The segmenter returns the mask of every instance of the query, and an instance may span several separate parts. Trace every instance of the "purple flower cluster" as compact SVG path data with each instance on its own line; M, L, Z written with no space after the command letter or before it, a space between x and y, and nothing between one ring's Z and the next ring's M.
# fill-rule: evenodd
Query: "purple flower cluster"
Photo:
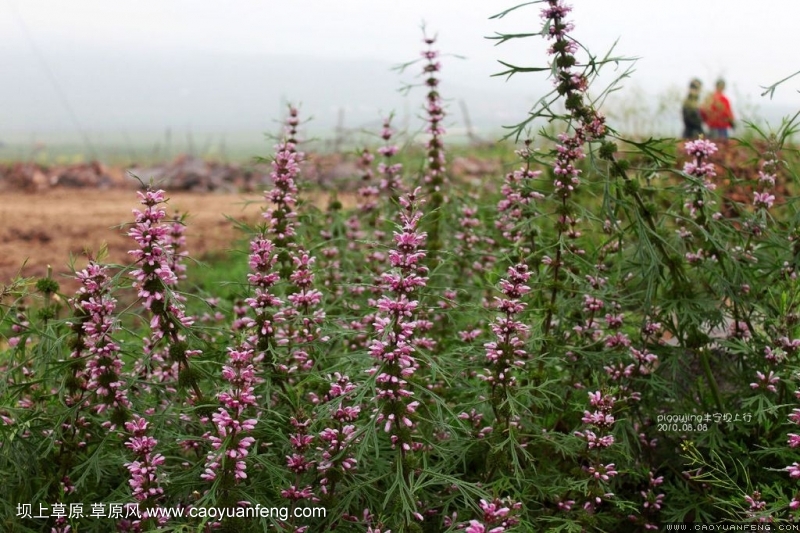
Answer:
M385 144L377 150L383 159L378 165L377 170L381 178L380 185L380 189L388 194L395 200L403 190L403 186L401 176L403 167L401 163L393 163L394 157L397 153L399 149L397 145L392 143L392 139L394 135L394 131L391 126L392 117L390 116L384 120L381 136Z
M698 139L696 140L687 142L684 147L687 154L693 158L684 164L683 171L687 174L704 180L704 184L712 190L716 187L711 181L705 182L705 180L709 180L716 176L715 165L707 160L719 150L716 144L711 141L704 139Z
M271 203L272 207L263 213L269 232L274 243L279 248L287 248L289 243L293 242L296 232L294 221L296 215L294 211L297 201L298 188L296 181L300 171L300 165L305 155L297 150L297 128L299 124L298 111L294 106L289 106L289 115L285 123L285 136L283 141L276 146L276 153L271 163L272 168L271 177L273 188L265 194L266 200Z
M760 371L756 371L756 375L757 381L750 383L751 389L756 389L766 391L774 394L778 393L776 385L780 382L780 378L776 375L774 371L770 370L764 373Z
M478 208L471 205L464 205L461 209L461 216L458 221L458 225L462 230L455 233L454 237L457 242L455 254L459 261L462 274L472 277L492 269L496 259L492 254L486 252L494 246L495 242L491 237L481 235L479 229L482 223L478 216ZM453 294L451 300L455 299L455 291L445 291ZM447 305L441 305L444 309ZM446 299L450 297L445 294Z
M656 516L660 511L664 503L665 494L660 492L658 487L662 485L664 481L663 475L656 477L652 470L648 474L648 485L646 490L639 491L643 499L642 511L639 515L633 514L627 516L630 521L641 525L645 531L658 531L659 527Z
M177 264L172 252L178 244L170 234L174 231L163 221L166 215L163 205L166 201L164 190L148 191L138 193L141 203L145 206L144 210L134 209L135 225L127 234L137 242L138 248L129 252L139 267L131 272L134 279L133 285L142 301L143 305L151 314L150 326L151 334L146 343L145 352L149 354L152 361L164 366L155 373L163 379L173 376L181 369L188 369L188 358L200 354L199 350L189 350L186 346L183 329L191 327L194 323L194 318L186 314L183 306L172 290L178 281L178 276L171 266ZM171 361L167 364L163 353L158 352L157 345L165 337L172 349L166 350ZM191 383L197 398L202 396L195 382Z
M777 154L773 148L768 148L760 165L756 189L753 193L753 206L755 209L753 216L745 220L744 225L744 229L754 237L760 237L766 231L768 220L767 213L773 206L776 200L776 196L772 192L776 184L780 163Z
M285 120L284 125L284 130L286 142L294 148L298 143L298 127L300 123L299 114L299 110L293 105L289 105L288 110L288 115Z
M767 510L767 502L761 499L763 495L757 490L750 495L746 495L744 499L748 506L746 513L748 519L761 523L768 523L773 521Z
M272 288L280 279L279 274L273 271L277 259L274 243L262 235L251 240L250 245L249 266L251 271L248 275L248 281L254 288L254 294L244 301L252 310L255 318L243 317L239 320L241 327L251 330L252 334L247 340L257 351L256 362L263 360L275 334L275 311L283 302L273 294ZM271 360L267 362L272 364Z
M314 364L314 359L309 347L312 342L320 339L320 324L324 321L325 313L321 306L323 294L314 287L315 274L312 270L316 259L295 242L297 227L295 220L298 188L296 181L304 154L296 150L297 140L298 113L296 107L290 107L290 115L286 122L286 140L277 146L277 150L272 166L273 189L266 193L266 198L274 206L264 213L267 222L269 241L265 236L255 239L251 245L251 269L257 274L251 274L250 280L256 287L256 296L247 301L257 314L258 344L260 350L265 350L268 344L267 338L273 338L275 346L286 347L289 359L269 361L273 368L285 374L310 370ZM291 285L283 302L269 292L269 288L280 278L287 280ZM282 250L277 255L281 271L277 274L265 272L274 266L276 258L270 255L273 247ZM368 153L365 157L365 177L369 177ZM266 310L271 307L279 307L271 316ZM265 271L263 276L257 273L261 270Z
M19 311L16 315L11 327L11 330L15 335L9 338L8 341L10 347L14 348L18 346L24 334L30 327L30 323L25 313ZM26 343L30 343L32 339L28 338Z
M570 197L580 183L580 178L581 170L575 167L577 161L584 158L583 145L585 141L581 132L577 132L571 136L563 133L558 136L559 142L556 146L557 153L554 165L554 186L558 195L563 198Z
M322 476L319 482L322 494L329 495L335 492L336 484L348 475L352 475L357 465L357 459L349 448L358 441L355 423L361 412L361 407L357 405L352 405L352 396L358 387L347 376L336 373L327 393L321 399L312 393L311 400L314 405L322 404L326 407L328 414L328 423L317 436L321 446L316 448L320 455L320 459L317 464L317 470Z
M334 245L334 234L328 229L320 229L320 235L324 244L320 251L320 270L325 274L321 281L321 285L325 290L324 294L327 298L334 299L343 296L345 290L342 281L343 277L340 257L341 253L339 248ZM335 216L333 210L329 210L326 214L325 228L331 228L331 223Z
M770 158L761 162L758 174L758 180L761 190L768 190L774 187L776 183L779 164L777 157L774 153L769 153Z
M316 260L300 248L290 253L294 268L288 280L295 290L285 298L289 302L278 312L282 324L276 333L276 345L288 347L290 357L288 361L277 365L278 370L286 374L292 374L301 371L307 372L313 368L314 360L311 352L311 346L314 341L320 340L325 341L328 337L321 337L321 327L326 315L321 305L323 297L322 293L314 287L315 273L311 270Z
M385 267L387 257L385 251L387 243L387 232L383 230L387 222L385 218L386 211L379 206L393 206L405 188L402 181L402 164L392 162L399 149L392 141L395 131L391 128L392 115L384 119L380 136L384 144L376 150L381 158L377 166L377 176L381 179L378 183L364 186L359 189L359 210L367 213L367 216L354 215L347 219L345 235L348 241L347 248L351 251L361 253L365 260L363 267L355 266L358 272L365 270L372 276L378 276ZM362 284L360 277L355 277L348 290L356 297L368 289ZM364 150L359 166L363 168L374 160L373 155ZM374 178L371 166L364 171L363 178L366 184ZM381 195L389 201L380 202ZM325 252L332 254L332 250Z
M161 221L167 216L162 204L166 202L165 192L161 190L154 191L150 190L144 192L137 192L141 203L145 206L144 210L134 209L135 225L128 233L140 247L128 252L141 267L131 273L135 280L134 286L138 291L138 296L144 299L143 305L154 313L155 327L162 337L165 333L160 326L164 316L160 313L168 304L168 288L177 284L177 276L169 266L173 261L171 254L171 243L169 239L169 227Z
M253 363L254 353L253 349L246 347L228 350L228 361L222 370L222 377L229 385L229 389L216 395L223 405L211 417L217 431L217 435L210 435L208 438L214 451L209 452L204 472L200 477L207 481L214 481L222 471L223 475L237 482L247 477L245 459L249 453L249 448L256 440L247 434L254 429L257 423L257 419L245 419L244 413L248 409L256 406L256 396L253 388L257 380Z
M759 209L769 210L773 205L775 200L775 196L766 191L760 192L754 192L754 206Z
M365 213L370 213L377 209L378 205L378 198L380 193L380 189L374 185L374 173L372 167L375 157L368 148L364 148L357 163L361 173L361 177L363 185L358 189L358 194L359 198L358 205L359 210Z
M549 26L549 31L545 38L555 41L549 50L549 54L553 55L556 73L554 82L559 95L565 97L565 107L577 121L572 136L565 133L559 135L554 166L555 179L554 184L556 195L563 199L570 197L579 184L581 171L574 165L586 156L582 148L585 142L600 139L605 135L605 119L590 106L585 106L583 96L588 88L588 80L584 74L573 70L577 62L575 55L579 45L567 35L575 26L564 19L572 9L560 0L548 0L547 6L541 11L541 16Z
M294 432L289 435L289 440L292 450L292 454L285 457L288 469L295 474L295 483L280 492L282 497L289 500L294 505L298 502L305 500L312 502L320 501L310 484L300 487L303 476L313 470L315 463L309 456L310 449L315 437L309 433L310 419L299 420L293 416L290 421Z
M482 499L479 504L483 513L481 520L470 520L468 524L462 525L459 529L463 528L466 533L504 533L509 529L519 524L519 519L515 516L515 512L519 511L522 507L521 503L515 502L506 502L500 499L496 499L490 502Z
M120 346L113 340L112 335L119 327L114 317L117 302L109 293L111 281L107 274L107 268L91 261L85 270L78 272L76 276L81 283L75 305L86 314L86 319L81 326L85 335L84 340L84 349L91 355L86 365L85 374L87 378L86 389L93 392L95 396L93 407L98 414L110 410L123 414L130 406L121 376L122 362L119 356ZM110 424L109 429L114 429L114 425Z
M89 292L83 281L75 297L69 300L74 310L74 317L68 324L74 335L70 342L71 351L69 356L71 360L67 368L68 377L65 383L64 405L73 406L89 407L90 403L87 399L87 387L86 359L88 354L87 339L87 334L83 326L92 319L91 313L83 307L83 303L96 294ZM71 423L64 424L61 428L68 432L72 431L74 437L77 437L77 424ZM80 280L84 272L80 272L75 275ZM69 425L76 426L69 429ZM18 315L17 321L22 318ZM75 416L79 416L76 411Z
M136 415L133 420L125 423L125 427L131 435L124 445L135 454L136 460L125 464L131 476L129 481L133 496L144 510L142 512L143 521L148 518L145 504L156 504L165 493L159 482L158 467L165 463L164 455L153 453L158 443L156 439L147 435L149 423L143 418ZM166 523L167 519L164 515L156 518L160 526ZM135 522L130 530L138 532L137 522Z
M264 212L264 216L273 239L278 247L283 248L294 239L296 231L293 220L296 215L293 211L297 201L298 188L295 179L299 173L299 164L302 158L302 153L296 151L294 144L285 141L276 147L276 153L272 163L272 170L271 174L273 189L266 193L266 199L274 206Z
M364 509L362 514L363 521L366 525L366 533L392 533L392 529L387 529L383 523L376 520L376 518L368 509ZM359 520L359 518L355 516L348 517L350 521L355 522Z
M377 409L375 419L376 423L383 425L384 431L390 434L392 447L400 446L403 454L417 448L421 445L415 442L411 433L415 427L413 417L420 402L412 400L414 393L409 388L407 380L413 375L419 366L414 356L416 350L414 339L418 324L414 317L420 302L409 298L417 289L426 285L428 269L421 264L426 254L421 248L425 243L426 234L417 230L421 214L416 210L418 188L412 194L399 198L403 209L400 214L402 231L394 233L395 248L389 252L389 260L393 271L383 273L381 277L384 294L375 303L377 311L373 325L378 337L369 345L369 352L376 362L370 373L375 376Z
M503 186L501 188L502 199L498 202L497 207L498 217L494 225L502 232L503 237L516 244L524 244L524 233L519 226L523 219L531 214L526 211L535 201L543 199L544 195L533 189L530 182L539 177L542 171L533 171L530 164L532 155L531 140L525 140L525 147L515 152L524 162L522 167L506 174Z
M445 132L443 125L445 114L438 87L439 81L437 74L441 69L441 65L438 60L439 52L433 48L436 38L425 37L424 42L429 48L421 54L426 61L423 69L424 83L428 89L426 107L426 131L430 136L426 146L428 160L424 181L429 192L439 192L444 183L446 162L442 137Z
M496 306L500 314L490 326L497 339L485 344L487 363L485 374L480 378L490 384L496 423L502 426L502 430L507 430L510 421L505 404L508 402L507 396L509 389L515 386L514 369L522 368L528 355L524 345L530 328L518 319L518 315L524 311L527 305L520 300L532 289L527 284L531 275L526 264L521 263L508 268L507 277L501 280L499 285L504 297L496 299Z
M584 511L593 512L605 500L612 498L614 494L605 490L605 484L618 474L614 463L603 464L599 457L601 451L614 444L615 440L611 430L615 422L615 418L612 413L616 400L613 396L598 391L588 393L589 398L593 411L585 410L581 421L588 427L582 431L575 431L575 435L586 442L587 450L590 454L589 464L582 467L589 479L589 498L584 504Z
M169 266L174 273L178 281L186 279L186 268L185 260L188 256L188 251L185 250L186 243L184 218L176 213L173 219L167 222L169 230L166 236L165 243L170 253L170 262ZM183 296L175 294L175 297L183 301Z
M684 163L683 172L696 180L687 184L688 192L693 195L693 199L685 204L692 218L696 218L712 203L705 199L704 191L714 191L717 185L712 181L716 174L715 165L709 161L709 157L717 152L718 148L713 142L703 139L699 139L694 141L690 141L685 144L685 151L693 159Z
M794 462L793 464L785 468L791 479L796 480L800 479L800 463ZM789 433L787 443L790 448L796 449L800 447L800 434L796 433ZM800 426L800 408L794 408L788 418L789 421L795 426ZM800 510L800 492L797 492L790 502L789 507L792 511ZM795 390L795 398L800 399L800 390Z
M583 311L587 318L572 328L574 333L588 342L602 342L607 355L611 356L614 350L625 353L625 360L607 364L603 368L617 388L618 400L637 401L641 400L641 394L632 388L633 379L651 374L657 365L658 356L645 348L639 349L633 346L630 337L622 329L625 322L625 315L621 310L620 304L614 301L606 301L597 296L586 293L583 296ZM607 277L602 275L604 268L602 264L598 264L596 275L586 275L585 279L593 289L598 290L606 286L609 281ZM642 331L646 338L658 334L661 324L647 321Z

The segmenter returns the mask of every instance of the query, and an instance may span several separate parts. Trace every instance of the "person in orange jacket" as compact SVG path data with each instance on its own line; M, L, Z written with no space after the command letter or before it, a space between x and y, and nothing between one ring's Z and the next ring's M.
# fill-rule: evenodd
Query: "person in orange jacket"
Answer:
M714 139L728 139L728 129L735 126L734 118L729 99L724 95L725 83L721 78L716 84L716 89L714 93L709 96L705 104L701 109L701 115L709 130L709 138Z

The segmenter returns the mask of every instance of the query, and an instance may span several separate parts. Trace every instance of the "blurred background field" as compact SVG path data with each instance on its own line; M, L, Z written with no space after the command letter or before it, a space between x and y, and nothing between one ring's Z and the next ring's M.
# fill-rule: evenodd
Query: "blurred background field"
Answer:
M272 145L264 135L275 135L289 100L311 121L304 125L305 139L317 139L312 151L333 152L355 148L374 136L384 116L395 113L395 127L413 136L421 129L419 96L401 90L421 82L417 69L392 70L417 58L421 23L438 36L443 50L441 95L448 106L448 144L467 141L471 135L492 143L504 134L503 126L518 122L551 87L544 78L491 76L507 69L498 60L525 67L544 50L545 44L516 39L497 49L493 34L529 30L526 17L488 18L510 6L502 0L433 3L411 0L398 6L358 1L336 4L315 0L282 4L245 1L223 8L215 2L145 1L124 5L85 0L69 5L40 0L10 1L0 4L0 68L12 74L0 87L0 161L31 161L43 164L64 164L97 160L110 165L148 164L169 161L182 154L226 162L248 163L254 155L270 154ZM786 0L774 1L769 39L753 39L752 9L746 4L679 0L645 6L632 0L611 0L601 3L577 0L575 8L594 23L577 29L576 38L595 53L637 58L630 76L600 106L619 130L630 136L679 136L681 131L680 106L690 79L699 77L708 92L717 78L725 77L737 119L775 123L798 108L798 97L791 83L770 98L762 97L763 88L797 70L792 24L800 15L797 3ZM630 65L624 62L602 74L592 91L596 96Z
M143 2L126 6L86 0L67 6L39 0L0 3L0 67L15 74L0 86L0 202L2 277L43 274L50 263L58 273L68 271L65 252L80 256L81 250L108 242L115 260L124 261L126 240L118 226L129 219L139 181L168 188L176 208L196 218L188 235L192 254L200 256L230 244L236 233L222 214L235 214L241 201L256 201L268 182L269 167L255 158L271 154L289 101L301 107L303 148L310 156L303 169L303 184L324 199L333 192L351 194L358 188L357 150L378 145L381 119L391 114L412 174L418 171L423 135L420 82L417 65L405 70L396 67L417 58L422 22L437 35L443 51L441 93L447 108L448 169L457 182L495 191L513 161L514 144L503 139L506 125L518 122L551 87L544 78L491 76L506 69L499 61L524 66L544 51L544 43L508 41L500 50L489 37L497 33L527 30L532 22L523 18L488 19L509 6L502 0L435 3L413 0L398 6L355 1L339 5L316 1L278 5L248 1L223 9L213 2ZM735 134L751 138L743 123L777 124L799 106L791 83L770 98L762 97L763 88L792 72L791 20L797 6L787 0L775 3L784 15L773 20L770 40L742 39L753 19L745 6L684 1L644 6L631 0L596 3L577 0L575 8L592 23L580 26L576 36L592 50L639 57L628 78L597 105L617 130L629 138L677 137L681 131L680 108L688 80L699 75L708 90L718 76L726 77L739 126ZM626 62L600 77L593 91L598 95L625 70ZM749 155L729 151L732 171L746 169ZM530 124L532 133L548 124L541 121ZM732 190L738 202L744 192Z

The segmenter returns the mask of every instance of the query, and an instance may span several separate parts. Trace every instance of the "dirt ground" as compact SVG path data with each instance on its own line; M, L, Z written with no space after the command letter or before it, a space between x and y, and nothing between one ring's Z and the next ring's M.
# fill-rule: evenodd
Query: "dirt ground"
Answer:
M75 259L75 268L83 268L87 262L86 251L95 252L106 242L109 250L109 261L125 265L130 261L127 252L135 244L125 234L133 220L132 209L140 207L135 192L120 190L61 189L36 194L11 192L0 194L0 287L7 284L18 274L26 277L45 275L49 264L65 291L76 288L77 284L60 276L69 272L70 253ZM211 251L224 251L243 235L223 215L254 222L258 221L265 203L261 194L252 195L174 192L168 194L168 215L176 210L189 215L186 229L187 249L192 257L199 258ZM325 198L319 197L314 203L322 203Z

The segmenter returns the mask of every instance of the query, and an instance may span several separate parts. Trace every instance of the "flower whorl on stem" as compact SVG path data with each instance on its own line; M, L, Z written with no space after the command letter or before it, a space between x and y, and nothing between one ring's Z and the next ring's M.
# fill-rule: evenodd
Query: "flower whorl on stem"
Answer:
M382 162L378 163L377 170L381 177L380 185L380 189L388 193L393 199L397 199L403 190L401 175L403 167L402 163L393 163L394 157L400 148L391 142L395 133L391 126L392 116L388 116L384 121L381 136L385 144L377 150L383 158Z
M298 189L295 180L299 172L299 164L302 154L295 150L295 145L285 140L277 146L277 150L272 165L272 175L273 189L266 193L266 199L274 206L264 212L264 217L267 221L268 230L273 237L274 243L278 248L286 248L290 242L293 242L296 232L293 220L296 215L293 211L297 201Z
M426 146L428 159L426 173L424 177L424 182L431 193L440 191L445 179L445 156L442 136L445 132L443 125L445 114L438 88L439 82L437 74L441 69L441 64L437 60L439 52L433 48L436 38L425 37L424 41L428 46L428 50L421 52L426 61L423 70L424 82L428 90L426 98L426 120L428 124L426 131L430 136Z
M217 436L208 436L214 450L208 454L204 472L201 476L204 480L211 481L215 480L220 472L237 482L247 477L245 458L249 453L248 449L256 440L247 434L254 429L257 423L257 419L244 419L245 410L256 406L256 397L254 391L256 376L253 361L254 350L246 347L228 350L228 361L222 371L222 376L229 384L229 389L219 393L217 397L223 405L211 418L217 429Z
M501 231L503 236L516 245L528 245L528 253L532 252L533 244L525 242L526 236L519 224L530 216L529 208L535 201L544 199L544 195L532 188L532 181L540 176L543 172L531 168L532 151L530 146L532 141L526 139L524 148L520 149L516 153L524 163L523 166L507 174L501 190L503 197L497 204L498 217L494 226Z
M446 160L442 138L445 133L443 122L445 114L439 91L439 81L437 74L441 69L441 65L437 60L439 52L432 48L437 39L425 36L424 41L428 46L428 50L421 52L426 61L423 69L424 83L428 90L425 109L426 113L425 119L428 124L426 132L430 135L426 146L427 152L427 164L423 179L430 201L429 210L431 214L428 236L429 261L436 261L436 257L442 246L440 235L440 228L442 215L441 208L445 202L443 187L445 183Z
M275 246L272 241L261 235L254 238L250 244L249 264L251 271L248 275L248 282L255 287L254 295L246 299L245 303L254 311L255 319L243 318L244 326L252 330L252 336L248 338L248 342L258 351L258 360L264 357L266 352L270 349L272 340L275 334L275 318L273 309L277 309L283 302L273 294L272 288L280 279L280 275L273 270L278 258L274 251ZM273 363L272 359L268 363Z
M716 175L715 165L709 161L710 156L718 151L716 144L711 141L703 139L699 139L694 141L690 141L685 144L685 152L694 159L684 163L683 172L690 176L697 179L699 183L692 183L688 184L689 191L698 193L696 200L691 204L687 204L693 218L696 214L696 210L701 209L704 205L702 196L698 194L704 190L712 191L716 189L716 185L712 180Z
M564 19L572 8L564 4L562 0L548 0L548 5L542 11L541 16L549 25L549 31L545 38L555 41L548 51L553 56L556 69L555 83L558 94L565 98L565 106L570 114L577 122L572 135L560 134L558 138L559 142L556 147L556 160L554 166L556 195L562 198L569 198L579 184L581 171L575 165L579 160L584 158L583 144L588 141L601 139L605 134L605 119L590 105L584 104L584 94L588 88L588 80L584 74L573 70L577 62L575 55L579 45L567 35L575 26Z
M109 293L111 281L107 274L106 267L91 261L87 268L76 274L82 285L75 305L87 314L87 319L82 325L85 346L91 356L86 365L87 383L86 389L95 393L96 401L93 408L99 414L111 409L118 415L125 416L124 411L131 406L121 376L122 362L119 356L120 346L113 340L112 333L120 328L114 317L116 301Z
M500 288L503 293L504 298L496 298L498 310L501 314L490 327L496 336L496 340L485 344L488 365L485 376L480 377L491 385L492 393L492 406L494 410L496 423L508 429L510 418L507 395L509 389L515 385L516 379L513 374L513 370L523 366L527 357L524 340L529 332L528 326L515 318L526 308L526 304L519 300L531 290L527 283L531 275L526 264L520 264L508 268L506 279L500 280Z
M125 423L125 428L133 435L124 443L126 447L132 450L137 459L125 464L131 475L129 482L132 489L132 495L142 507L146 507L141 504L156 504L164 494L164 489L159 485L158 467L165 463L164 455L152 453L159 441L147 434L149 423L143 418L136 415L133 420ZM155 518L160 526L167 522L167 516L160 515ZM141 516L145 520L149 519L148 510L144 509ZM138 523L134 523L133 531L138 531Z
M427 254L420 248L425 244L426 234L417 230L421 215L416 209L420 188L412 193L399 199L403 209L400 214L402 231L394 234L395 248L389 252L389 261L395 271L382 273L381 279L385 293L376 302L377 313L374 324L378 336L369 346L370 355L377 361L369 373L376 375L376 400L379 406L376 410L375 422L383 425L384 431L389 434L393 446L399 446L403 454L419 447L410 433L416 426L412 418L420 402L411 400L415 394L409 389L407 379L413 375L419 366L414 356L415 350L414 339L417 323L413 318L420 302L408 298L415 290L426 285L428 269L420 263Z
M128 233L140 247L128 252L140 266L131 273L134 279L133 285L143 305L152 315L150 322L151 336L146 341L146 350L156 362L163 362L162 356L153 349L165 337L169 345L168 355L171 360L170 365L180 371L189 371L188 358L199 354L200 350L188 350L182 329L191 327L194 323L194 318L186 314L180 299L173 293L172 288L177 284L178 276L171 265L176 264L172 248L177 245L170 236L170 227L162 221L167 216L163 205L166 201L164 190L137 192L141 203L145 206L144 210L134 209L135 225ZM197 398L201 398L202 394L195 380L187 372L188 380Z

